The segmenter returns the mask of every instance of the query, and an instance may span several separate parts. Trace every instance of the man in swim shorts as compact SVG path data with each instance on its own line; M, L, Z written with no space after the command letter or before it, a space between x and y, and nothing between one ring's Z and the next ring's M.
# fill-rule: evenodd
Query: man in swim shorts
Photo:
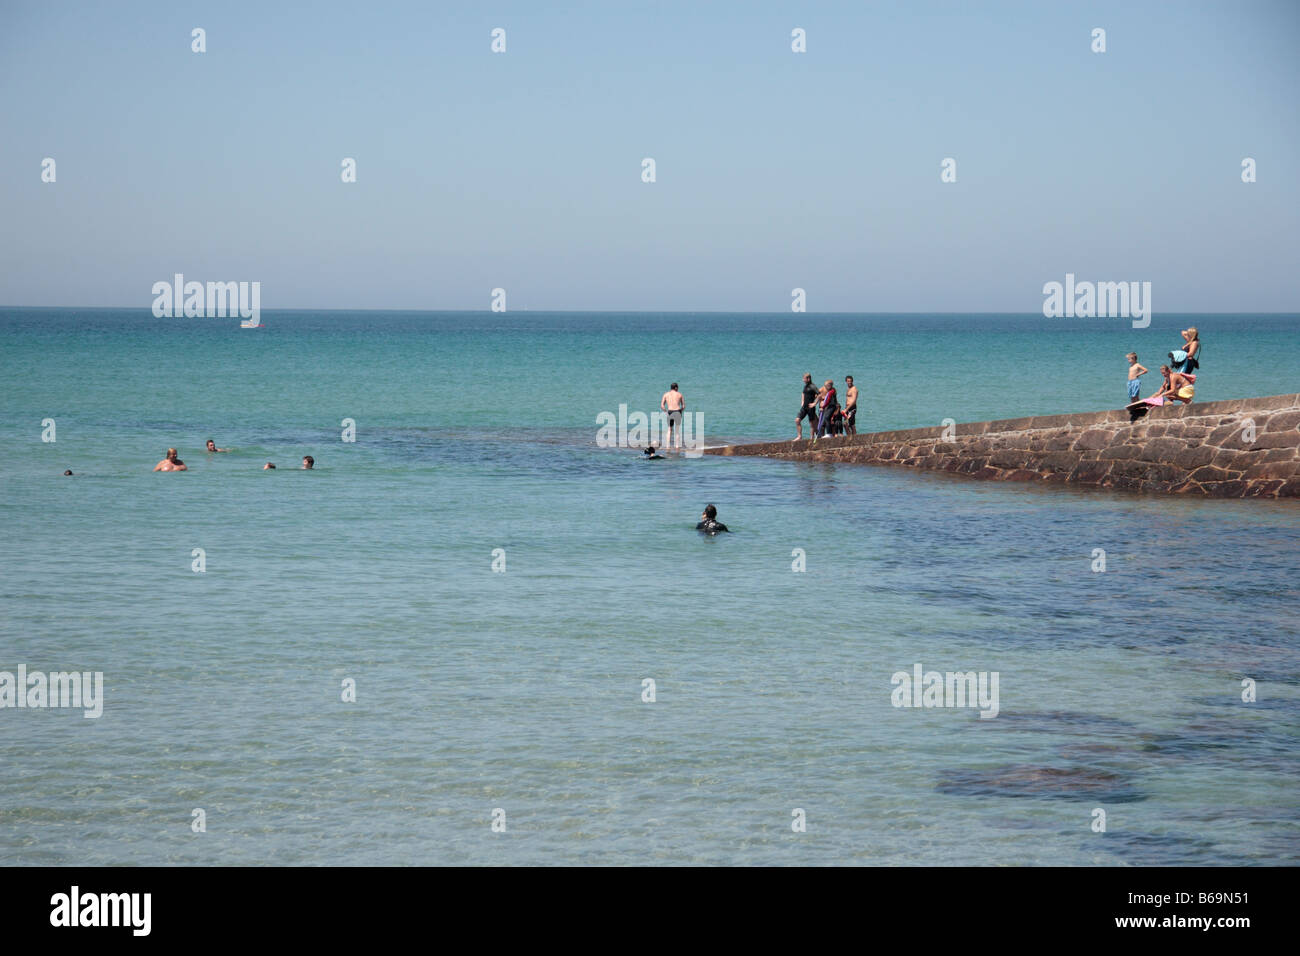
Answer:
M858 397L858 390L851 375L845 375L846 386L845 403L843 410L843 426L845 435L856 435L856 420Z
M681 431L684 408L684 397L678 389L678 384L673 382L669 390L661 398L661 409L667 412L668 426L668 434L664 446L666 450L672 447L674 436L676 437L678 449L682 448L682 438Z
M710 535L714 535L721 532L729 532L729 529L723 524L716 520L717 510L713 504L708 504L701 516L701 521L697 524L696 529L697 530Z
M803 377L803 386L800 410L796 419L796 441L802 439L803 418L807 417L811 434L809 438L817 438L817 403L819 395L818 391L812 384L812 376L807 372Z

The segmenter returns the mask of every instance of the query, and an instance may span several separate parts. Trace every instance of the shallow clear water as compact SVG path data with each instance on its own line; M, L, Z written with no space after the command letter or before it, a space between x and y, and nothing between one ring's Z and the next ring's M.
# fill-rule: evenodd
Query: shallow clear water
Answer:
M1129 348L1151 368L1190 320L1208 341L1198 400L1296 391L1295 317L1160 317L1144 332L1094 321L1071 330L1029 315L932 317L266 313L261 331L226 320L158 320L137 311L0 310L0 516L0 669L103 671L104 716L90 721L75 710L0 710L0 861L8 863L901 863L1227 864L1300 861L1300 507L1294 502L1215 502L985 483L891 469L718 458L648 461L594 444L599 411L654 409L668 381L679 381L710 442L791 435L800 374L859 376L866 429L1119 406ZM998 671L1000 714L891 706L891 675L918 662L935 671ZM705 540L691 529L709 500L735 534ZM191 465L183 476L149 473L169 444ZM357 442L340 442L341 418L357 420ZM235 451L210 457L199 449L208 436ZM1258 702L1241 702L1244 677L1258 681ZM207 811L207 833L190 832L193 808ZM41 442L43 418L56 419L57 442ZM1091 832L1095 807L1107 811L1107 833ZM807 812L807 833L791 832L793 809ZM316 472L292 470L303 453L316 456ZM191 571L193 548L205 549L206 572ZM1106 550L1107 571L1092 572L1093 549ZM496 807L506 810L506 833L490 829ZM806 552L806 573L791 571L794 548ZM656 701L642 702L642 679L656 681ZM340 700L346 678L356 680L356 703ZM496 548L505 549L505 573L490 570Z

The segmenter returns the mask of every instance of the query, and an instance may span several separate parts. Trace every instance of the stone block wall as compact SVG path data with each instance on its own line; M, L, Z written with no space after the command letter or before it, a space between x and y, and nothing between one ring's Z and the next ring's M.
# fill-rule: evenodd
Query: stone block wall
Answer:
M1118 410L958 424L946 434L942 426L806 441L738 445L709 450L708 454L765 456L791 460L885 464L941 471L987 480L1040 481L1104 488L1223 497L1300 498L1300 395L1295 394L1154 408L1143 418L1132 424L1126 411Z

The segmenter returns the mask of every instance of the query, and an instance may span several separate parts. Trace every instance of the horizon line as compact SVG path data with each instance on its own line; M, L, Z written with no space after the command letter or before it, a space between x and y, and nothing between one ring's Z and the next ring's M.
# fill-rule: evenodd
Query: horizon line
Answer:
M490 315L507 315L513 312L527 312L537 314L651 314L790 315L1040 315L1042 311L982 310L947 311L941 310L886 310L864 311L830 310L801 312L715 309L540 309L516 308L498 312L491 309L430 309L408 308L351 308L278 307L258 309L261 314L281 312L397 313L430 314L478 313ZM149 305L109 306L0 304L0 309L71 309L117 311L152 310ZM1246 314L1288 316L1300 316L1300 309L1293 311L1275 311L1247 309L1235 311L1210 311L1168 310L1151 315L1241 315ZM202 315L190 317L180 316L166 318L219 318ZM240 316L237 310L225 318ZM1105 315L1082 318L1110 318Z

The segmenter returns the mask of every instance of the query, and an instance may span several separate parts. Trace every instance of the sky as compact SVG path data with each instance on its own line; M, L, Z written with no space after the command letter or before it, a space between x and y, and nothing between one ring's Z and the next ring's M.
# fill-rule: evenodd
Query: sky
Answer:
M1047 281L1150 281L1155 312L1300 312L1300 2L915 2L413 3L0 2L0 305L151 307L153 283L183 272L188 281L260 281L262 308L487 309L497 287L511 310L789 311L793 288L804 288L808 311L1039 311ZM206 30L206 53L191 51L193 28ZM806 30L806 53L791 51L793 29ZM356 183L341 181L343 159L356 160ZM1245 157L1256 160L1256 183L1241 181ZM505 29L506 52L493 54L491 32ZM956 160L956 182L941 182L941 163ZM655 182L642 182L642 159L655 160ZM1093 52L1093 29L1105 29L1106 52ZM44 159L55 160L55 182L42 182Z

